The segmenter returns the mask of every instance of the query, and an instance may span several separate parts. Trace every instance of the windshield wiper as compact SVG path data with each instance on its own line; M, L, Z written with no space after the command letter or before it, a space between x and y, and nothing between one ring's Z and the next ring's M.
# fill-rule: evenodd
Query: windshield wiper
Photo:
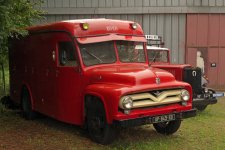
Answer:
M150 64L149 63L149 67L151 67L152 63L155 62L157 54L155 54Z
M83 50L88 54L96 59L101 63L103 63L103 61L95 55L88 51L84 48L81 49Z

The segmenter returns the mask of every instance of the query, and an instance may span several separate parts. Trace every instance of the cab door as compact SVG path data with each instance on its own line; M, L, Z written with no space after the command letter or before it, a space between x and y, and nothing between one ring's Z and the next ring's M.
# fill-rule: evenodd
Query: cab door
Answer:
M57 44L57 56L56 54L57 60L56 76L57 88L57 94L59 114L58 113L59 118L58 119L62 121L74 124L80 124L82 119L82 101L81 94L82 90L81 85L81 75L79 63L77 55L77 50L74 43L72 38L67 34L65 33L60 33L62 34L59 39L58 37Z

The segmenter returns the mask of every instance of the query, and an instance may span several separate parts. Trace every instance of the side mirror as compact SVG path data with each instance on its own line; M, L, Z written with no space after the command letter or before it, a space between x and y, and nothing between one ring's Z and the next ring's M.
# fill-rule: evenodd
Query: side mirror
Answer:
M67 54L65 50L62 50L60 53L60 63L63 67L66 63L67 61Z

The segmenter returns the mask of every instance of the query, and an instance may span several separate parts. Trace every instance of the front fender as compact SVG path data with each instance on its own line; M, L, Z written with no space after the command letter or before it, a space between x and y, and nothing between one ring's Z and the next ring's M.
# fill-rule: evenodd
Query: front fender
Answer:
M121 86L117 85L105 84L91 84L93 85L88 85L85 90L84 97L87 95L90 95L98 97L102 102L105 108L107 122L110 124L113 122L113 118L116 113L117 113L118 109L118 105L121 94L122 94L121 90Z
M118 113L118 108L120 97L127 94L147 91L158 89L165 89L178 87L182 87L189 91L190 95L190 100L188 101L189 105L192 105L192 90L191 86L188 83L176 81L175 82L163 83L159 85L151 85L133 86L119 85L111 84L99 83L88 85L85 90L84 96L85 98L85 95L92 95L100 98L105 108L107 122L110 124L112 123Z

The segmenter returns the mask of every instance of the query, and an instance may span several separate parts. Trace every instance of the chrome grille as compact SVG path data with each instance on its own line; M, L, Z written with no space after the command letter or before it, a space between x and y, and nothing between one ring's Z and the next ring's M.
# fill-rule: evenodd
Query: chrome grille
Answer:
M180 94L183 89L175 89L171 90L166 90L156 91L141 93L126 95L127 96L131 97L133 101L133 107L131 108L136 108L147 107L163 105L168 104L181 102L182 100Z

